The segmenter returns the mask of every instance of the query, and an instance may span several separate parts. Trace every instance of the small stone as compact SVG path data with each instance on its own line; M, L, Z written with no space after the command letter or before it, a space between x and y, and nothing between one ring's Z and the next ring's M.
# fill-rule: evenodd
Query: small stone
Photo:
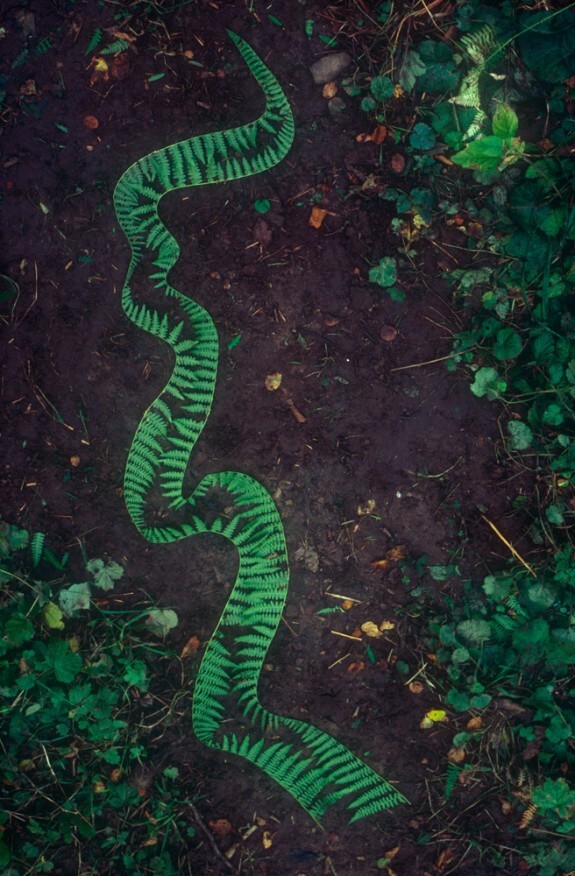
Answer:
M339 120L346 108L345 101L340 97L335 97L328 101L328 109L332 117Z
M380 336L381 340L389 342L393 342L397 336L398 332L394 326L386 324L381 327L380 332Z
M321 85L328 83L339 75L348 67L352 60L351 56L345 52L338 52L321 58L310 67L310 71L316 84Z

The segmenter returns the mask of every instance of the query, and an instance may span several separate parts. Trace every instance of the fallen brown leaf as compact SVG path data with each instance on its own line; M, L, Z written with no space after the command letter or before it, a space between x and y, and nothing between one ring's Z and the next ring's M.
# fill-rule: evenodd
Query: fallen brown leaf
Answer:
M183 648L180 654L180 659L191 658L196 656L200 646L200 642L199 638L194 634L186 643Z
M217 835L223 837L228 836L233 830L232 826L228 819L221 818L219 819L214 819L209 821L208 824L212 832Z
M399 153L395 153L392 157L390 162L392 170L396 173L402 173L405 168L405 159L403 155Z
M385 125L379 124L374 130L371 135L371 141L377 145L381 144L385 139L388 133L387 129Z

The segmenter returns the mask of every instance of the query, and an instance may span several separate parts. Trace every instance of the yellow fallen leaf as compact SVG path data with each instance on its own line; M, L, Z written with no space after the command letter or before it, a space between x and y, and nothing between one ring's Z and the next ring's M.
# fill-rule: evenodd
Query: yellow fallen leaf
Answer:
M361 630L369 636L374 638L381 637L382 634L379 629L375 623L371 621L366 621L361 626Z
M421 721L419 725L421 729L430 729L437 723L441 723L448 720L446 712L442 710L434 709L428 711Z
M272 836L270 832L269 831L265 831L263 832L262 841L263 846L265 849L269 849L272 845Z
M358 504L357 513L358 516L365 516L371 514L375 511L376 505L376 501L373 499L368 499L363 503L359 505Z
M380 632L381 631L385 631L392 630L395 628L395 623L389 620L383 620L379 627Z
M266 390L271 391L275 391L279 389L281 385L282 381L282 374L279 372L275 372L266 376L264 383Z
M447 721L447 714L444 710L438 709L429 710L425 715L430 718L433 722L443 722Z

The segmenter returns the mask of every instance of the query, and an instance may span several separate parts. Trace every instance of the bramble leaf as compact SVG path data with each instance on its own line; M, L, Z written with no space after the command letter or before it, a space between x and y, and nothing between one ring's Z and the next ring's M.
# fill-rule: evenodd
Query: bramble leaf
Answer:
M109 590L113 589L115 581L120 579L124 573L123 567L119 564L112 560L105 562L101 559L92 559L86 565L86 569L94 576L94 585L104 590Z

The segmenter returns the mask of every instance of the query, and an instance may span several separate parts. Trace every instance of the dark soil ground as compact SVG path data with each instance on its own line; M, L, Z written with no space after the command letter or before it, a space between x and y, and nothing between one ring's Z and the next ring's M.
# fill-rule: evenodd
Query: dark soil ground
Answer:
M356 142L369 121L353 101L334 119L308 68L325 50L305 35L304 21L314 19L317 33L331 34L330 17L346 5L286 0L198 0L168 14L160 2L124 4L92 0L8 2L1 4L2 73L7 77L0 146L3 242L0 269L20 286L16 305L2 314L0 517L30 529L45 531L53 548L83 544L89 557L108 555L124 564L128 588L176 610L181 621L172 642L179 649L192 635L208 640L234 578L234 555L218 542L199 539L161 547L144 544L128 519L122 496L123 466L139 416L167 381L172 364L163 346L128 323L118 301L129 252L111 206L114 184L134 159L193 133L223 129L256 117L262 109L260 93L224 33L228 26L244 36L267 61L289 96L296 118L296 141L288 158L273 172L233 184L173 193L162 202L165 220L178 237L183 251L172 281L209 309L221 335L221 363L213 413L193 458L190 481L212 470L243 469L262 481L274 496L284 521L293 571L286 616L269 654L260 694L273 711L304 717L335 734L401 789L412 805L351 826L334 818L321 830L289 796L247 763L205 750L190 733L187 693L158 745L188 780L202 819L229 818L234 834L214 840L224 849L237 842L231 865L245 874L372 874L385 853L399 846L392 867L397 875L494 872L482 859L482 847L514 845L496 800L488 797L491 778L479 775L445 807L440 795L453 729L421 730L424 711L440 703L430 683L416 696L394 666L399 657L414 676L426 661L410 591L416 584L457 595L462 579L436 583L428 575L416 580L398 562L381 571L371 565L401 544L412 563L425 554L433 565L457 563L467 577L503 563L506 551L482 522L479 506L521 544L518 518L504 520L520 487L497 466L499 432L495 409L471 395L465 375L449 373L440 358L449 354L457 320L442 273L452 230L414 250L399 275L406 301L395 302L367 280L368 266L397 251L398 238L390 233L391 207L375 195L388 184L410 188L410 180L394 174L389 160L402 146ZM109 79L98 78L87 47L95 28L113 28L115 13L133 9L134 48L110 63ZM226 872L201 830L179 854L183 873L204 874ZM368 620L391 623L384 637L354 643L332 632L351 633ZM272 848L263 848L261 827L243 842L241 833L259 817L272 833ZM322 615L317 612L342 603L332 593L358 600L348 612ZM318 230L308 223L314 203L329 211ZM273 371L284 376L280 391L268 392L263 381ZM408 105L392 123L406 130L413 119ZM252 204L268 197L272 210L260 217ZM376 193L362 184L373 173ZM39 42L49 35L50 47L39 52ZM185 675L191 689L194 661ZM376 662L365 655L368 641Z

